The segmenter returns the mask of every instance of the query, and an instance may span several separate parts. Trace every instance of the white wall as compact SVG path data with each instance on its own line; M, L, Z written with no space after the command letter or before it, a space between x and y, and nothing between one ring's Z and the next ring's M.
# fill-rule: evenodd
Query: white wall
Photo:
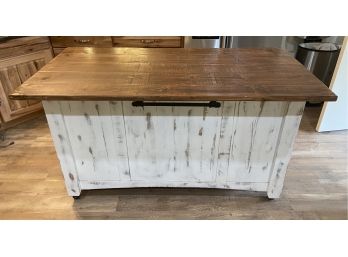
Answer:
M325 131L339 130L348 129L348 49L347 45L348 37L345 37L339 58L336 65L332 80L330 85L330 89L338 96L338 100L335 102L326 102L323 107L316 130L320 132Z

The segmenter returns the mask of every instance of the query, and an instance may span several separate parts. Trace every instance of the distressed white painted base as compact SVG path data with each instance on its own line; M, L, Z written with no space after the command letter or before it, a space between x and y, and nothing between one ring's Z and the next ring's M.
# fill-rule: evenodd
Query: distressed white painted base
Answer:
M206 183L192 182L164 182L138 181L80 181L81 188L86 190L91 189L123 188L138 187L179 187L202 188L206 188L229 189L245 190L254 191L267 191L268 183L259 183L237 182L226 182L225 184L215 183L210 183L204 182Z
M164 106L156 106L134 107L130 101L43 101L45 111L63 173L69 196L75 196L80 194L81 189L137 187L192 187L225 188L267 192L269 198L278 198L281 193L286 170L303 111L304 102L254 102L234 101L222 102L221 108Z

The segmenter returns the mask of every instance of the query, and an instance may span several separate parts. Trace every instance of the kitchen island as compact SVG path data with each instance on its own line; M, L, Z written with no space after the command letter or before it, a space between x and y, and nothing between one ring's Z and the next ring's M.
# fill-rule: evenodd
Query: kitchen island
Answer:
M42 101L69 195L78 197L82 190L92 189L134 187L201 187L261 191L267 192L268 198L279 198L282 189L287 167L306 101L335 101L337 97L321 82L284 51L277 49L181 49L91 48L68 48L22 85L11 95L12 99L37 99Z

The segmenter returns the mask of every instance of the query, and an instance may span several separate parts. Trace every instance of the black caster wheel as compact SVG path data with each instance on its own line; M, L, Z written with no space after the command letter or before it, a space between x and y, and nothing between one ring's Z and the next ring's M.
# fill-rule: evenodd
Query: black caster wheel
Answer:
M80 198L80 196L73 196L73 197L75 200Z

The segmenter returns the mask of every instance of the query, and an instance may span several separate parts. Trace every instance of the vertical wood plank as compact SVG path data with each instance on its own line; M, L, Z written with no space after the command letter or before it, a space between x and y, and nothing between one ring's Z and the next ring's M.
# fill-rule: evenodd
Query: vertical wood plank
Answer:
M21 82L22 83L23 83L29 78L37 72L43 65L39 68L35 65L36 63L36 61L40 61L41 64L44 63L44 59L38 59L40 60L35 60L23 63L18 64L16 65ZM35 104L41 101L37 100L27 100L28 106Z
M174 177L176 173L175 167L176 163L176 154L174 136L174 127L176 126L175 121L173 117L174 107L167 107L163 108L159 107L152 108L153 112L151 116L151 124L148 125L153 126L153 132L155 144L153 150L155 150L156 162L156 175L158 179L171 179L168 177L172 177L171 180L175 179Z
M98 178L103 178L103 180L120 180L120 173L125 173L128 169L128 165L127 158L118 158L122 149L116 147L118 145L113 126L115 125L110 114L111 110L109 102L105 101L62 101L62 108L65 121L68 129L73 151L80 180L95 180ZM126 156L126 151L121 155Z
M8 98L8 96L3 85L1 73L3 72L0 69L0 99L1 103L0 106L1 118L6 122L10 120L11 120L11 103Z
M59 101L43 101L43 104L49 126L57 154L61 167L67 191L70 196L76 196L80 195L81 190L79 184L79 179L76 168L75 163L74 156L70 142L66 125L62 113L61 107Z
M155 138L153 120L152 116L156 110L152 107L137 108L132 106L130 102L123 102L124 120L128 148L129 166L132 180L138 180L157 176L155 166L156 161L155 148Z
M117 165L119 171L119 175L121 180L131 180L131 175L129 166L127 141L124 122L123 110L123 106L121 101L110 101L109 104L111 115L113 131L113 138L115 146L115 150Z
M21 85L21 82L15 66L10 66L6 68L1 70L0 71L0 79L2 83L7 99L9 94L13 93L16 88L20 85ZM14 111L22 108L26 106L27 102L24 100L8 100L11 111Z
M220 129L220 123L221 119L220 115L221 109L197 107L172 107L146 106L143 108L133 107L130 102L124 102L124 111L128 145L130 166L132 174L132 180L138 180L151 179L173 181L212 181L215 179L217 152L218 138L217 134Z
M215 178L217 160L218 144L218 135L220 130L221 112L221 108L198 108L192 107L186 108L178 107L174 107L174 111L173 115L175 123L174 137L175 147L175 155L176 159L175 164L175 168L176 172L184 172L185 177L191 181L206 182L212 182Z
M267 193L269 198L279 198L282 190L286 172L288 164L290 160L293 146L299 127L303 112L305 104L305 102L289 102L287 111L281 125L280 134L278 138L277 147L275 154L271 172L269 182Z
M222 183L227 181L229 164L230 160L231 148L235 146L232 143L232 138L234 131L234 125L236 106L238 102L227 102L225 101L223 106L221 123L220 130L219 138L218 155L218 166L216 176L216 181ZM230 118L226 118L226 116L230 116Z
M280 127L287 102L249 102L239 101L237 102L225 102L223 113L220 138L219 159L219 166L217 176L217 181L259 182L266 182L268 181Z

